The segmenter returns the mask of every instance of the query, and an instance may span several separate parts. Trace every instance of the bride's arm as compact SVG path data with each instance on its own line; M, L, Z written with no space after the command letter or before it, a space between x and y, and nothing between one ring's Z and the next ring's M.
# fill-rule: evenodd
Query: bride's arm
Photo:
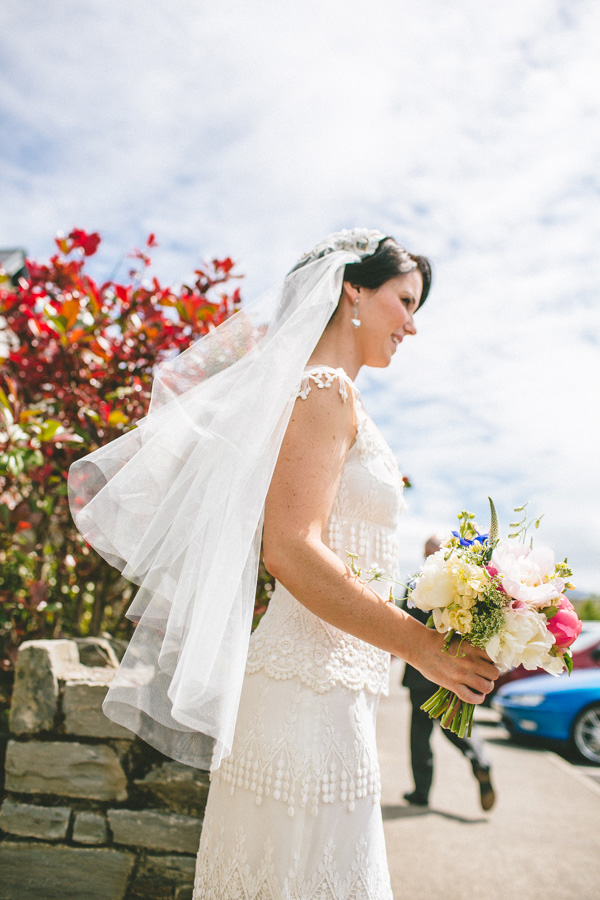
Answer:
M313 613L335 626L404 659L434 682L453 691L465 702L480 703L491 689L499 672L482 650L464 642L462 657L442 652L443 637L381 597L352 574L348 566L322 542L322 534L332 507L347 453L355 435L353 403L343 403L337 390L333 389L312 390L307 399L297 401L284 439L266 501L264 532L264 559L267 570Z

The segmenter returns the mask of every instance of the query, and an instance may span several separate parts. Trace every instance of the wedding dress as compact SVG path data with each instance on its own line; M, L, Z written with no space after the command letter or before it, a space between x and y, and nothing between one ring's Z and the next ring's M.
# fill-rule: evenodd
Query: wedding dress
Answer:
M269 606L251 639L232 752L212 776L196 868L193 900L392 900L380 806L380 778L375 739L375 722L379 695L388 691L390 654L326 623L297 601L283 586L277 582ZM359 393L344 370L316 365L305 370L297 397L306 400L312 390L337 389L342 402L354 402L358 432L347 456L323 541L346 562L346 550L356 554L361 568L376 566L398 578L397 517L402 504L402 482L393 453L362 407ZM389 583L375 581L370 585L384 596L389 594Z

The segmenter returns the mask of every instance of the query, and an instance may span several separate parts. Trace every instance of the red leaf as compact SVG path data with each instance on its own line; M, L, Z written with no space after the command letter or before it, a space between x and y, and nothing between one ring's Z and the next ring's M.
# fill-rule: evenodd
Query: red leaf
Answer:
M88 233L80 229L75 229L69 234L69 238L72 242L71 249L78 248L83 249L84 255L89 256L95 254L100 243L101 239L98 233Z
M55 242L58 248L62 253L66 255L70 252L70 248L66 238L62 238L56 237Z
M122 304L127 304L130 300L131 291L131 287L126 287L122 285L114 285L114 290L117 297Z
M147 240L146 245L149 248L153 248L158 246L158 244L155 238L155 235L156 234L152 233L148 236Z
M227 257L227 258L223 260L219 260L215 259L213 262L215 269L222 271L226 274L234 267L234 263L231 258Z
M151 261L150 257L142 251L137 248L134 248L131 253L127 254L129 258L136 259L140 260L146 267L150 265ZM137 274L136 270L130 270L130 276L133 277Z
M58 313L65 318L67 330L70 330L77 320L79 313L79 300L70 298L64 301L61 305Z

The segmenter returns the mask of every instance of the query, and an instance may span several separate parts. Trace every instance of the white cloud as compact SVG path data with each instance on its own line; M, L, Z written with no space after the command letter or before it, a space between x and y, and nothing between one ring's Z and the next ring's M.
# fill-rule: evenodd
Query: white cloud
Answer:
M383 228L436 261L436 280L432 297L418 318L419 338L404 343L390 371L361 374L366 400L416 484L406 525L406 569L416 566L423 539L466 504L485 522L490 491L506 521L512 506L531 497L535 512L547 512L543 535L580 570L580 585L599 588L600 574L598 347L599 146L600 8L592 1L507 0L494 6L473 0L384 0L373 6L339 0L285 4L273 2L141 2L52 0L44 5L4 0L0 25L3 64L0 117L7 140L0 151L1 243L25 245L33 255L47 255L52 233L75 225L100 229L106 238L99 264L105 276L126 249L154 229L162 245L154 260L164 279L183 278L203 255L230 253L240 263L248 296L275 282L300 253L333 229L360 224Z

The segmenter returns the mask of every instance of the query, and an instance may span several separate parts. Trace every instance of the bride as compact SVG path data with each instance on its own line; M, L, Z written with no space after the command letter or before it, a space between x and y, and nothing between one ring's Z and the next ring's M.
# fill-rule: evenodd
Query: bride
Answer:
M104 705L107 714L177 760L213 770L196 869L194 900L392 900L384 843L375 732L378 696L387 690L390 653L402 658L431 679L471 703L481 703L499 673L483 650L465 644L460 656L442 652L443 638L389 602L386 581L365 582L347 565L350 552L363 569L378 567L398 579L397 517L402 505L402 481L392 452L365 411L354 381L362 366L387 367L402 341L415 335L414 315L427 298L431 280L429 263L380 232L358 229L333 234L300 260L286 278L270 321L257 326L253 311L236 315L157 373L149 415L138 428L72 466L69 483L73 515L85 538L141 587L129 615L139 623ZM261 535L266 569L277 580L268 610L248 642Z

